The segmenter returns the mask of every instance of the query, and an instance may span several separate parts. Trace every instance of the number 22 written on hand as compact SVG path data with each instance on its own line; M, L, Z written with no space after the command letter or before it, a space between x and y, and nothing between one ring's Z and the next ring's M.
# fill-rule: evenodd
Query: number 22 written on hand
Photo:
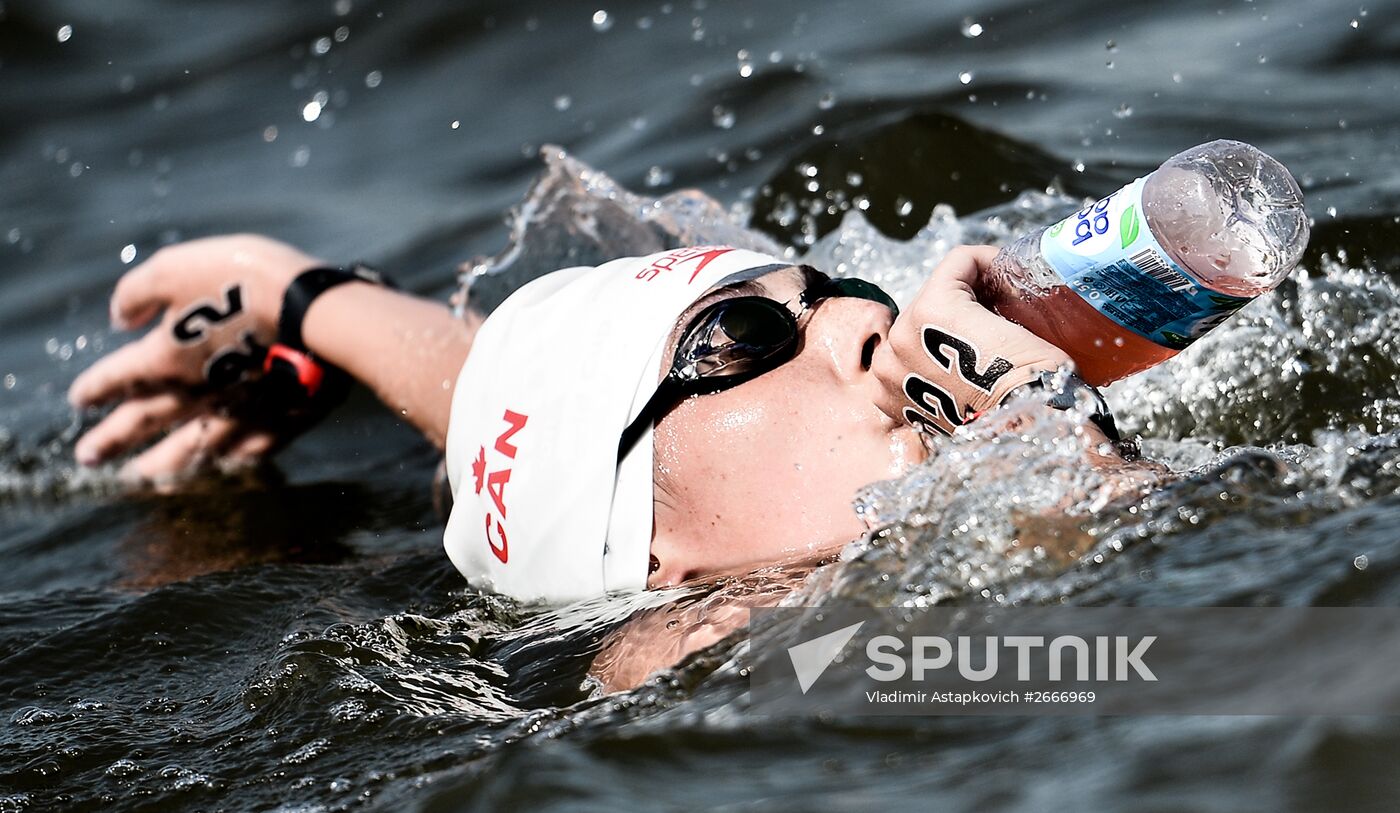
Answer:
M225 289L222 303L203 301L197 302L183 312L176 320L172 328L172 333L176 343L183 346L198 344L206 338L208 330L235 318L244 312L241 285L235 284ZM239 382L246 373L258 366L266 351L254 338L252 332L244 331L237 342L213 354L204 369L205 379L217 389Z

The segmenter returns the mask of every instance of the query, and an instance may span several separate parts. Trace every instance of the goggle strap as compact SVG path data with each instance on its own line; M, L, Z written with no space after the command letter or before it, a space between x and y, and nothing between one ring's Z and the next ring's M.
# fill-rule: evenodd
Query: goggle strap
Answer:
M624 430L620 436L617 461L619 465L632 450L645 432L657 419L660 411L674 400L683 389L680 383L669 375L661 380L661 382L636 417Z

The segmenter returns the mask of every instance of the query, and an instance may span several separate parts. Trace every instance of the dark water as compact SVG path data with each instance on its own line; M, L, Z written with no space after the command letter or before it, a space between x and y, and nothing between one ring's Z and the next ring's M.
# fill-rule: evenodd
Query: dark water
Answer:
M127 809L884 809L1332 810L1393 808L1400 725L1387 718L1092 718L767 721L746 716L743 644L722 644L629 695L594 697L578 686L596 637L627 608L597 603L537 616L467 589L445 559L429 494L434 451L363 397L279 457L278 469L172 496L121 496L109 472L75 474L69 458L75 425L61 395L76 373L123 340L105 328L106 297L128 258L180 239L233 230L263 231L333 259L369 259L420 293L446 298L458 264L506 245L505 215L546 168L538 149L554 143L642 195L696 185L753 222L745 240L773 239L905 289L953 242L1003 239L1146 170L1185 146L1222 136L1251 141L1286 163L1302 181L1316 225L1303 271L1188 355L1108 393L1123 422L1181 474L1143 501L1105 506L1052 442L1068 429L1052 423L1021 446L968 438L904 481L871 490L862 505L901 532L863 544L806 588L805 601L1131 603L1145 605L1395 604L1400 601L1400 95L1400 4L1323 2L1025 3L609 3L602 7L509 3L6 2L0 11L0 809ZM617 231L588 244L568 210L522 227L529 273L588 254L644 249L661 232L623 205ZM1088 552L1069 569L1006 556L1009 530L994 521L1011 501L1064 505ZM693 237L738 230L671 202L655 211ZM551 187L605 197L605 182L562 162Z

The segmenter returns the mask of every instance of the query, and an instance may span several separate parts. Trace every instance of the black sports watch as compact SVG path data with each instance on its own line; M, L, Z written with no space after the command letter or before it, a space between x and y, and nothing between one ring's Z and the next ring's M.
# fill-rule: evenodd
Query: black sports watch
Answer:
M348 282L364 282L391 288L396 288L384 275L365 265L357 263L347 268L319 267L302 272L290 283L284 295L278 323L277 341L266 351L263 367L265 386L271 389L271 399L293 414L324 412L341 402L348 393L352 378L342 370L320 359L306 347L302 335L302 323L311 304L325 292Z

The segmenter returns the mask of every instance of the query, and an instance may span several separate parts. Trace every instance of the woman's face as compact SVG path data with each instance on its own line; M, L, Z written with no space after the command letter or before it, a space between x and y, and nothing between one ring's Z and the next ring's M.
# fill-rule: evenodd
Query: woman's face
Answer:
M914 428L880 409L882 386L871 371L872 359L881 356L894 315L879 303L846 297L821 300L799 318L800 346L794 359L739 386L686 399L659 420L654 433L656 480L652 555L660 566L649 578L649 587L669 586L696 577L829 553L866 530L851 506L857 490L868 483L896 476L924 458L924 448ZM701 299L680 318L671 338L668 359L682 329L699 309L727 296L756 293L787 304L793 312L806 280L799 269L791 268L761 276L742 291L720 289Z

